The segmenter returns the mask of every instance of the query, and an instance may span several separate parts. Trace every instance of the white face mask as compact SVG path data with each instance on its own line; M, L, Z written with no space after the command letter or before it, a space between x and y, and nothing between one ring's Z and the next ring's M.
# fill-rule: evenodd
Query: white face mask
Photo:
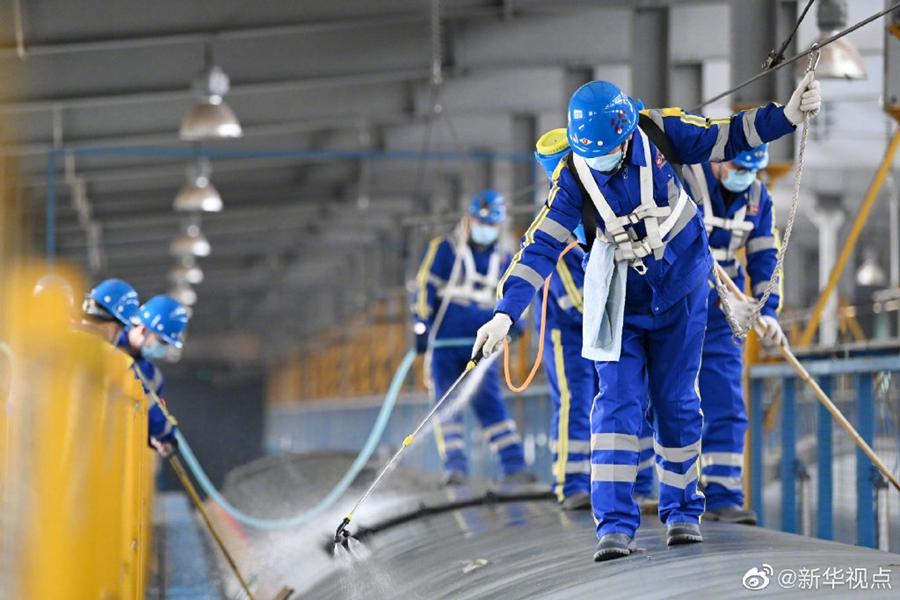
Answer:
M750 187L756 178L756 170L731 170L722 182L725 188L734 193L740 193Z
M623 153L622 150L609 154L591 158L586 158L584 159L586 163L591 169L605 173L615 170L621 162L623 158Z
M495 242L499 235L499 228L495 226L478 223L472 223L470 227L470 234L472 241L479 245L486 246Z

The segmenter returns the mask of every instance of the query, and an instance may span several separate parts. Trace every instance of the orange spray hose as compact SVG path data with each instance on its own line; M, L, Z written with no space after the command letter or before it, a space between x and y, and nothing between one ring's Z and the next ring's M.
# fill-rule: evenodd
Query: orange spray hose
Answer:
M549 287L552 274L545 279L543 288L540 327L538 350L537 355L530 371L524 382L520 386L516 386L512 381L510 370L510 345L508 340L504 340L504 373L507 386L513 393L520 393L529 387L541 364L544 350L545 340L547 310L549 293ZM573 241L567 246L560 255L557 262L563 259L568 252L578 245L578 241Z

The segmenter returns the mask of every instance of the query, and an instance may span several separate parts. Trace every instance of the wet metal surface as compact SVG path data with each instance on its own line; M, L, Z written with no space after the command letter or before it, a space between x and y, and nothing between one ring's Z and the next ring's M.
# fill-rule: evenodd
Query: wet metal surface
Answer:
M321 600L528 598L632 598L637 599L767 597L833 597L900 598L900 555L743 526L704 522L705 544L666 548L662 526L653 519L646 518L637 538L641 551L627 558L596 564L591 558L597 541L590 512L563 513L549 500L512 501L511 494L542 495L544 487L510 488L483 483L461 488L442 490L433 479L413 472L398 470L355 518L350 531L362 533L362 541L353 540L352 552L327 553L334 529L379 465L372 465L337 507L310 525L282 532L239 531L244 553L262 597L284 584L296 588L300 597ZM327 483L341 474L353 457L295 457L253 465L229 479L226 494L257 514L285 515L313 504L329 490ZM879 569L890 570L892 590L849 590L847 584L830 587L823 577L829 567L844 572L849 568L864 568L870 581ZM749 569L762 569L771 566L770 582L763 591L749 592L742 582ZM790 569L797 577L789 590L779 585L778 575ZM801 581L818 587L801 590ZM809 570L810 577L802 579L803 569Z

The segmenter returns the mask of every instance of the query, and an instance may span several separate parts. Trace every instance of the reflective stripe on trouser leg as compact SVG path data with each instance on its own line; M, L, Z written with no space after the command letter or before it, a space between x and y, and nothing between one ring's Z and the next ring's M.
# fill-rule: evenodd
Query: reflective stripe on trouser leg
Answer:
M639 436L644 416L643 401L647 394L645 373L645 352L640 324L633 323L626 309L622 338L622 350L619 362L596 362L600 388L593 402L590 424L592 433L591 440L592 453L591 496L598 537L611 533L624 533L633 537L640 523L640 510L633 496L640 447Z
M644 496L648 496L652 495L655 460L653 430L649 422L645 417L639 439L639 461L634 493L635 495Z
M507 475L521 471L525 468L524 454L520 438L517 432L515 423L510 416L505 403L501 396L498 366L495 362L485 373L483 379L470 402L483 430L483 434L492 452L496 453L500 460L503 474Z
M467 460L465 450L465 430L461 411L446 412L442 410L437 416L435 431L435 439L442 462L445 471L458 471L464 473L468 472ZM432 358L432 371L434 379L435 398L439 398L443 396L465 367L467 360L466 353L455 352L455 348L449 349L435 349Z
M656 441L654 448L657 455L657 476L659 480L659 514L662 522L688 522L697 523L704 510L704 495L698 490L699 468L698 456L700 451L703 416L700 407L698 380L704 335L706 325L708 286L705 281L670 309L657 315L648 317L653 323L647 335L649 396L652 402Z
M560 501L576 493L588 493L590 489L590 407L596 391L596 376L593 363L581 357L581 331L553 327L546 336L546 346L544 356L544 364L554 408L550 446L553 457L552 476L554 483L554 492Z
M707 500L707 508L712 509L728 506L743 506L744 502L742 475L744 439L748 424L742 390L742 347L734 344L729 326L720 310L710 307L700 375L701 402L704 414L703 451L701 458L702 475L701 480Z

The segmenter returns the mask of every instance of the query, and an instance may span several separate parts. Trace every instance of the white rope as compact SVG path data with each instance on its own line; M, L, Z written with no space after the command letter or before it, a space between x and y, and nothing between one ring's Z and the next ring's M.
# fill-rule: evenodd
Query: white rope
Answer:
M800 197L800 188L805 158L805 153L811 116L809 111L804 114L793 188L793 196L783 236L783 242L779 250L775 268L759 300L753 303L753 307L746 321L741 323L734 314L728 299L730 293L716 270L714 270L714 279L722 310L735 337L739 340L744 340L759 319L763 308L771 295L778 287L783 271L783 264L793 228ZM810 53L806 72L814 72L819 56L819 51L817 47Z

